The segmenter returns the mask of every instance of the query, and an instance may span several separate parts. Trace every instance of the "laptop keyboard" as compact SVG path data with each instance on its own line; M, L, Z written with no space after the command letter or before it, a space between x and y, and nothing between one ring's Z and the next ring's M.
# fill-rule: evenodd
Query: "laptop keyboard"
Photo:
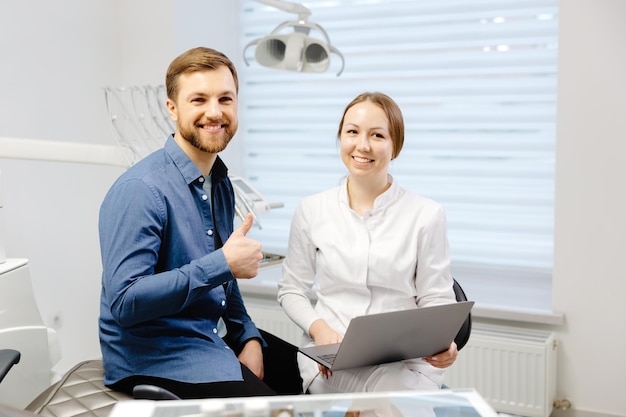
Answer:
M320 355L318 357L331 365L333 364L336 356L336 353L332 354L328 354Z

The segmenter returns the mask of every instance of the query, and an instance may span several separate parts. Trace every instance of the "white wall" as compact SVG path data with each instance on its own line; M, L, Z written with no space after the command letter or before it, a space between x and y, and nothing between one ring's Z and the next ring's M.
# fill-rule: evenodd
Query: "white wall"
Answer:
M626 302L626 270L622 264L626 247L626 81L626 23L626 3L622 0L569 0L560 2L559 82L557 138L554 294L554 308L565 313L565 326L560 335L562 341L560 353L558 391L570 400L576 409L607 413L624 416L626 412L624 397L626 362L622 347L626 346Z
M109 132L103 112L82 110L100 108L103 98L99 87L109 83L114 72L116 57L116 16L114 4L103 1L92 3L75 0L68 0L52 2L38 0L0 1L0 55L1 59L0 132L3 136L26 137L73 141L103 141L105 137L101 132Z
M621 352L626 340L623 330L626 308L621 298L626 291L626 274L618 263L626 246L626 197L623 192L626 175L626 83L621 79L626 72L625 26L619 19L626 15L626 3L622 0L569 0L561 2L557 163L554 293L554 309L565 314L565 325L557 329L561 341L558 384L559 398L568 398L581 415L596 413L624 415L626 410L621 396L626 372L626 360ZM167 65L176 52L201 44L223 50L241 67L236 11L239 3L231 0L209 1L94 0L87 2L80 0L25 0L0 2L0 136L7 136L109 144L115 143L106 118L101 88L108 85L161 84ZM100 271L96 226L98 208L105 191L122 169L0 159L7 235L5 241L8 256L29 258L37 298L48 324L58 326L64 358L57 368L60 372L80 360L99 355L96 326ZM236 173L239 166L240 145L236 140L225 158Z
M185 0L176 3L176 21L177 33L176 48L179 53L191 48L201 46L214 48L226 54L239 69L243 64L238 23L239 6L242 0L228 1ZM239 135L236 135L221 156L227 164L230 172L239 175L243 175L243 152L242 142ZM239 132L245 132L245 120L239 120Z
M153 2L149 0L118 1L46 0L2 1L0 8L0 137L7 137L115 145L115 140L106 113L103 88L109 86L162 83L166 66L174 54L175 37L173 24L174 4L170 1ZM54 370L61 373L81 360L100 356L97 327L101 267L97 231L97 212L104 194L123 169L115 167L36 161L0 159L5 228L4 242L8 258L28 258L36 298L46 324L57 329L63 357Z

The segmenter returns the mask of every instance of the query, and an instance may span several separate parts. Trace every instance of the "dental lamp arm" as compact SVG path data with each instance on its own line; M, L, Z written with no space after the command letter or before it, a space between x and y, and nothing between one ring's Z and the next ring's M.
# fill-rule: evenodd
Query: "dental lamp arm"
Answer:
M329 45L330 51L340 57L342 62L341 68L336 75L336 76L340 76L343 71L345 67L345 60L343 55L342 54L336 47L332 46Z
M311 13L309 9L299 4L295 3L278 0L254 0L260 3L274 7L280 10L292 13L298 14L298 20L305 20Z

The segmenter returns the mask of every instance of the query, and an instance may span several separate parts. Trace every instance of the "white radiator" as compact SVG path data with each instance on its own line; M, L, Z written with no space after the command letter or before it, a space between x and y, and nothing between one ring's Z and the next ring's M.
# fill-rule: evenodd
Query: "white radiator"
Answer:
M265 306L257 304L248 297L246 297L246 307L249 314L255 323L257 327L269 332L296 346L301 346L303 331L291 321L278 304Z
M529 329L481 324L475 323L468 343L460 353L455 364L446 371L445 384L452 388L475 388L496 411L530 417L548 417L552 411L556 392L556 378L557 344L554 333Z

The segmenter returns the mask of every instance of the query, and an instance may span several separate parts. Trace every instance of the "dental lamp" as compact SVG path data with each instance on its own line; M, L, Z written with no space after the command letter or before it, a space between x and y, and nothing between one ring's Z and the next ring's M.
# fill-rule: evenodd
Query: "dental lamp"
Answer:
M333 52L342 59L342 65L337 75L338 77L343 71L346 62L340 51L330 44L330 40L325 30L320 25L307 21L311 13L309 9L299 4L278 0L255 0L260 3L266 4L281 10L298 14L298 19L294 21L287 21L280 24L268 35L249 42L244 49L244 61L246 65L250 65L246 57L246 50L250 47L256 45L255 54L255 59L260 65L270 68L303 72L325 72L330 66L330 56ZM322 34L323 39L310 36L312 29ZM293 28L292 32L283 33L283 29Z

